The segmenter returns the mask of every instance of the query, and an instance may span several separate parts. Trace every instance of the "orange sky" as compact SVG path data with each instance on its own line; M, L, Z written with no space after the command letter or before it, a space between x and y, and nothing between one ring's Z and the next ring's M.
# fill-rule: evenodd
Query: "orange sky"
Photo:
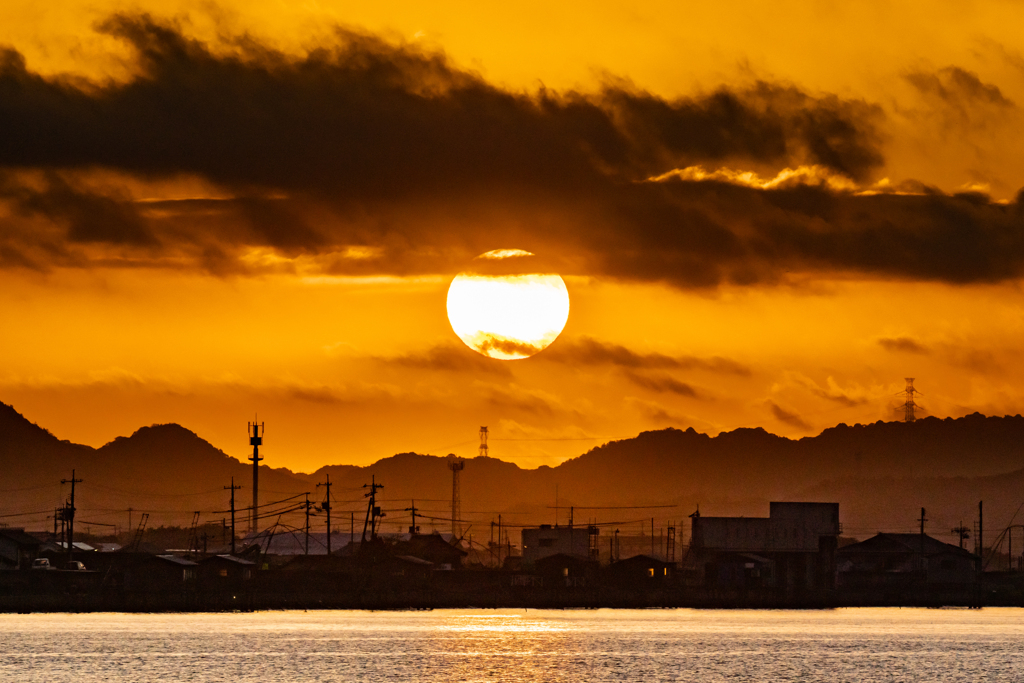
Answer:
M300 9L284 3L13 3L6 8L0 39L25 59L0 59L0 124L13 134L0 147L0 307L8 323L0 340L0 399L64 439L97 445L151 423L179 422L240 459L247 450L244 424L256 412L267 422L266 463L306 471L327 463L365 463L402 451L474 454L478 426L490 426L492 455L528 466L554 464L611 438L669 426L715 432L749 425L798 438L835 424L895 419L904 377L915 376L928 415L1019 413L1023 212L1014 198L1024 182L1021 104L1024 100L1023 6L1015 3L720 3L692 8L673 3L587 5L585 10L535 2L485 12L479 4L311 3ZM496 248L523 248L555 258L570 290L570 319L559 341L534 358L507 363L483 358L459 343L444 314L448 282L475 255ZM128 19L97 30L117 10Z

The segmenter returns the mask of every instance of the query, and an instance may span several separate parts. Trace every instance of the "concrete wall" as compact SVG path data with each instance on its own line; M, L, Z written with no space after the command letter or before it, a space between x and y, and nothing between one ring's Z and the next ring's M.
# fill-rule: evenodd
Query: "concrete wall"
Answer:
M819 539L823 536L836 536L840 533L838 503L788 503L772 502L770 506L770 518L696 517L692 519L692 546L706 549L743 552L819 552Z
M587 527L553 527L545 525L538 528L528 528L522 530L522 547L523 563L530 566L539 559L561 553L585 558L589 557L589 532Z

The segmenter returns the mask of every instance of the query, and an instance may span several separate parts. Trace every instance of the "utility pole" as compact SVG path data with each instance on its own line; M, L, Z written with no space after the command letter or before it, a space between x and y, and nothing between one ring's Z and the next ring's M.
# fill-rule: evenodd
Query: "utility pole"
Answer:
M305 492L305 555L309 555L310 518L310 512L309 492Z
M411 526L409 527L409 531L410 537L418 533L420 528L416 523L416 519L418 510L415 506L415 501L411 500L412 507L404 509L406 511L410 511L412 520L411 521Z
M964 525L964 519L961 520L961 525L953 527L950 533L954 533L959 540L959 546L964 547L964 541L971 538L971 529Z
M259 462L265 459L259 456L259 447L263 442L263 435L265 431L265 424L254 422L248 424L249 441L253 449L253 454L248 458L253 464L253 497L251 523L251 532L254 536L258 530L258 470Z
M375 475L372 475L371 484L364 484L362 488L370 488L369 492L365 493L364 497L368 498L368 506L361 539L361 549L366 540L367 527L370 530L372 542L376 540L376 534L377 518L385 515L375 503L375 498L377 490L383 488L383 485L379 485L375 483Z
M132 523L132 516L133 508L128 506L127 510L128 514L128 528L129 534L131 533L133 528Z
M327 540L327 552L328 556L331 555L331 509L330 490L331 484L328 473L326 476L326 482L322 484L317 482L316 487L324 486L326 491L325 501L320 508L326 512Z
M984 571L984 556L983 533L983 501L979 501L978 507L979 511L978 532L978 555L980 559L979 566L979 571Z
M75 478L75 470L73 469L71 480L62 479L60 484L71 483L70 505L65 506L65 515L67 519L68 538L67 543L67 561L70 563L73 559L73 555L74 519L76 510L75 501L75 484L83 481Z
M231 554L234 555L236 551L236 544L235 540L236 536L235 494L235 491L242 488L240 485L236 486L233 481L233 476L231 479L231 486L222 488L230 490L231 537Z
M959 540L959 547L964 548L964 541L971 538L971 529L964 525L964 521L962 518L960 526L954 526L950 533L954 533Z
M926 512L925 508L921 507L921 516L919 520L920 526L920 552L921 556L920 560L922 572L926 570L925 557L925 536L924 525L927 520L925 516Z

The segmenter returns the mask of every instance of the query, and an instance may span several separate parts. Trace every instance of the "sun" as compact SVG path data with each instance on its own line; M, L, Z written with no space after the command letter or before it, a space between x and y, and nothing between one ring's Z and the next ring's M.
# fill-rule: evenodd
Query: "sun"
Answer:
M540 272L535 267L536 258L530 252L514 249L502 249L488 252L477 257L471 270L461 273L454 278L448 291L447 304L448 317L454 331L467 346L488 357L503 360L514 360L530 357L550 345L563 330L569 316L569 296L564 282L558 274Z

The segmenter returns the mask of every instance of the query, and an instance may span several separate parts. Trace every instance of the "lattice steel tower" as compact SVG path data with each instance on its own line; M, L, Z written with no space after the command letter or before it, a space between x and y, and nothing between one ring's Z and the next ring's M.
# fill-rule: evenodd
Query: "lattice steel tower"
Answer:
M915 421L915 410L916 404L914 400L914 395L920 393L914 388L913 383L915 378L905 378L906 384L906 390L899 395L905 396L904 411L904 422L911 422Z

